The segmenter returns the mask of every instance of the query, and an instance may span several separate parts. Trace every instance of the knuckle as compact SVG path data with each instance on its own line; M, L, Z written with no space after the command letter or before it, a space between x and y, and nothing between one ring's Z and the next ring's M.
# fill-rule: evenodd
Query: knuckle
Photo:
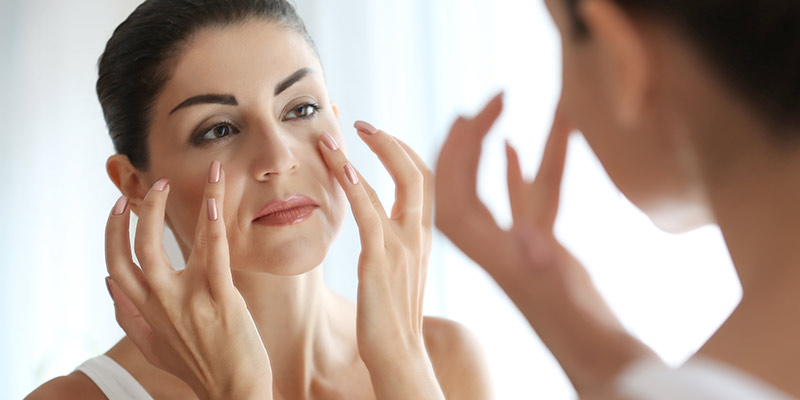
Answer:
M369 190L367 193L367 196L370 201L375 204L379 204L380 203L380 199L377 193L373 190Z
M421 170L414 164L412 164L412 167L408 168L407 173L407 179L414 183L419 185L421 187L424 181L424 176Z
M153 253L152 247L147 241L142 239L143 240L137 240L134 245L134 250L136 255L138 259L141 263L149 263L153 261Z
M209 229L206 234L208 243L211 244L217 243L225 239L225 232L221 229Z

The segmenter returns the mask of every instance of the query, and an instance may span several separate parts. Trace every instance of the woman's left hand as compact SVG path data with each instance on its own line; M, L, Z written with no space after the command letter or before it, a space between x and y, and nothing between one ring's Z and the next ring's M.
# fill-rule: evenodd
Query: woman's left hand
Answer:
M483 140L503 109L502 95L497 95L473 118L459 118L453 125L439 156L436 175L437 185L436 222L441 231L466 254L487 271L511 298L558 361L582 397L597 395L613 385L617 374L631 362L643 357L657 357L647 346L629 334L608 307L583 266L555 237L554 226L559 206L561 185L571 125L563 114L559 104L536 178L528 183L523 179L517 152L507 144L508 171L508 192L514 225L507 230L501 228L477 194L477 176Z
M418 155L398 139L363 122L356 122L355 126L361 137L384 164L396 184L396 199L391 215L387 214L376 193L351 164L342 150L328 133L322 133L319 144L324 160L343 188L351 206L360 234L362 248L358 271L357 334L359 351L369 371L376 395L380 399L444 399L424 344L422 307L432 229L433 175Z

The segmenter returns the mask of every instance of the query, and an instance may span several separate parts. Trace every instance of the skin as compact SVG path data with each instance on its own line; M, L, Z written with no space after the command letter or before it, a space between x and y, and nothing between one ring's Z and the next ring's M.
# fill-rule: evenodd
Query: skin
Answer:
M380 398L489 398L489 389L479 350L469 333L457 324L420 315L431 233L432 175L418 156L400 141L369 126L359 125L359 136L377 154L399 186L392 215L387 215L363 177L354 185L345 173L347 161L335 105L330 102L319 61L300 35L268 22L256 20L228 27L201 30L176 61L172 75L156 102L148 141L152 161L146 172L134 168L122 154L110 157L107 166L109 175L126 197L127 205L121 214L111 213L107 230L107 260L111 277L110 289L119 322L128 335L106 353L130 372L154 398L272 398L279 399ZM325 288L320 265L338 231L349 202L362 236L357 306ZM295 194L310 196L319 206L308 221L286 227L265 227L251 223L257 212L269 201ZM79 395L83 398L105 398L88 378L77 372L46 383L28 397L32 399ZM174 232L188 265L180 273L171 269L160 241L164 223ZM209 133L208 125L227 120L238 131L202 147L190 143L193 132ZM187 98L208 93L234 95L238 105L198 104L170 112ZM131 211L140 215L134 247L141 269L132 263L126 224ZM302 68L311 71L275 96L275 86ZM208 218L209 199L215 199L218 219ZM323 131L339 145L335 150L324 144ZM218 181L214 181L214 160L221 163ZM319 105L318 112L302 106L309 102Z
M746 99L724 82L692 43L673 26L625 11L610 0L583 0L579 11L590 33L587 39L577 39L564 0L545 0L562 37L563 79L562 96L539 173L534 181L525 183L519 170L516 152L509 147L509 191L515 226L509 231L500 230L474 192L481 140L502 110L502 99L495 99L476 117L455 122L437 164L437 226L499 282L551 350L584 399L618 398L613 388L617 374L631 362L654 354L624 330L606 307L583 269L553 235L568 134L573 128L580 130L619 189L663 230L681 233L710 223L720 226L744 290L740 305L696 355L721 361L800 398L796 372L800 367L800 320L796 318L796 305L800 300L800 253L796 245L800 239L800 212L796 206L800 193L800 148L774 139L778 133L797 136L797 128L770 125Z

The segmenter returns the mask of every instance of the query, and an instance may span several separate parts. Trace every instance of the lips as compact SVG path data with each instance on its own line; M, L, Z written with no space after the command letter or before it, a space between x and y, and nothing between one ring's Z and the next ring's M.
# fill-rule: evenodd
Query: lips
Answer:
M303 195L295 195L284 199L271 201L267 204L258 212L253 220L253 223L270 226L281 226L298 224L308 219L319 206L313 199Z

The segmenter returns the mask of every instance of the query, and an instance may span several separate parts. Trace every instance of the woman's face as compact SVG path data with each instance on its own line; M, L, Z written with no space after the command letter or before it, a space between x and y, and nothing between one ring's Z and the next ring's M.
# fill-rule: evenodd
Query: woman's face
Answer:
M317 146L320 133L327 130L341 145L342 140L335 106L330 102L319 60L301 35L271 22L254 20L237 25L200 31L176 60L171 77L155 104L149 137L150 165L147 176L150 181L165 177L169 178L171 189L166 211L166 218L186 256L190 253L210 163L216 159L221 162L225 175L224 217L231 255L231 265L234 270L262 271L283 275L303 273L319 265L340 228L345 210L345 195L323 162ZM299 198L317 205L306 218L255 218L271 202Z

